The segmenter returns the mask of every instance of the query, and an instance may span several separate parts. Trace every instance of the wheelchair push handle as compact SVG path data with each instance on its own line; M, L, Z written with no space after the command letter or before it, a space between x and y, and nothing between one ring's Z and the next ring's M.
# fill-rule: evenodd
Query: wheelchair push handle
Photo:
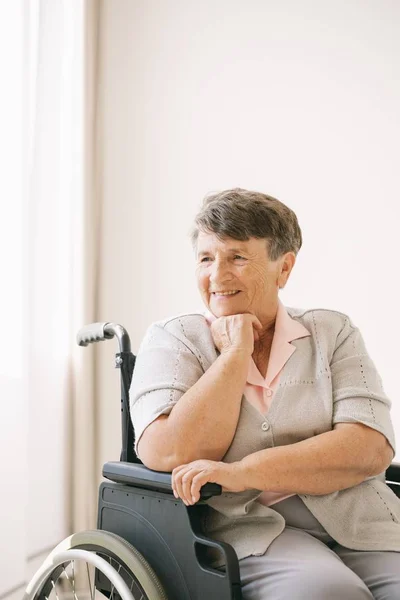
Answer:
M118 340L119 344L120 352L130 352L131 350L130 338L125 328L118 324L107 322L105 323L93 323L85 326L78 331L77 340L78 345L83 346L87 346L88 344L106 340L107 339L111 339L115 336Z

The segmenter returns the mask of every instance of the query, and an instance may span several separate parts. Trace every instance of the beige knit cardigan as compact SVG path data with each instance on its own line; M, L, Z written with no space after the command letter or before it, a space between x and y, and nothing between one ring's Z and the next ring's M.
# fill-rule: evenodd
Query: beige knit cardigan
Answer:
M362 423L384 434L395 451L394 433L390 415L391 402L384 393L381 379L367 351L359 330L346 315L335 311L322 309L304 310L285 307L290 316L304 325L311 335L291 342L297 348L283 368L270 410L264 416L243 396L235 436L223 459L227 462L237 461L251 453L271 447L292 444L331 430L337 422ZM146 427L161 414L169 414L182 395L200 378L218 356L208 324L201 312L178 316L151 324L139 349L130 393L131 415L137 442ZM400 500L386 484L384 472L350 488L323 495L298 495L325 529L337 542L350 549L400 551ZM203 524L205 533L210 537L231 544L240 559L250 555L261 555L285 527L285 519L272 508L257 502L261 490L249 490L239 493L224 493L207 501L210 508ZM214 566L223 564L222 559L215 561Z

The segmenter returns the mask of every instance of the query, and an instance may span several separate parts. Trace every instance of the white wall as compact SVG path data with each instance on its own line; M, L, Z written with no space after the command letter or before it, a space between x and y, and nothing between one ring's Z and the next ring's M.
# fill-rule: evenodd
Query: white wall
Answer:
M186 233L205 193L236 186L259 190L276 196L297 212L305 241L282 299L287 306L332 308L348 313L363 332L367 347L382 376L385 389L393 401L393 420L400 441L400 409L397 378L397 342L400 332L397 310L399 305L397 251L399 181L398 170L400 83L398 76L400 58L400 4L389 0L318 1L308 0L255 1L223 0L102 0L99 141L102 152L103 241L101 250L102 296L99 319L119 321L130 331L135 350L151 321L201 306L193 276L193 258ZM98 347L100 358L100 391L103 408L98 422L102 435L99 463L119 456L118 372L112 371L113 344Z

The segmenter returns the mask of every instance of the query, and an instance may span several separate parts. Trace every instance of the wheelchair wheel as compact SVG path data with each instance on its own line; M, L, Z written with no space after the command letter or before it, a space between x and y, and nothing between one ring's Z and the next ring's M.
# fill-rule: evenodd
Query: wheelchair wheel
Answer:
M112 533L99 530L90 530L71 535L60 543L50 554L29 583L23 600L102 600L106 598L113 600L168 600L165 592L157 576L145 558L130 544L122 538Z

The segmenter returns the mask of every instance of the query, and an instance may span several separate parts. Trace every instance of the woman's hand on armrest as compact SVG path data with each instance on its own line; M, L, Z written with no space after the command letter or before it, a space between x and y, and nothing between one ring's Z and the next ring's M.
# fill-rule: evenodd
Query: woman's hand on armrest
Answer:
M177 467L173 470L171 483L175 498L181 498L186 505L191 505L196 503L200 498L200 488L207 483L216 483L222 486L222 491L233 492L240 492L247 489L246 482L246 473L242 466L242 462L226 463L220 461L204 460L197 460L188 464L184 464Z

